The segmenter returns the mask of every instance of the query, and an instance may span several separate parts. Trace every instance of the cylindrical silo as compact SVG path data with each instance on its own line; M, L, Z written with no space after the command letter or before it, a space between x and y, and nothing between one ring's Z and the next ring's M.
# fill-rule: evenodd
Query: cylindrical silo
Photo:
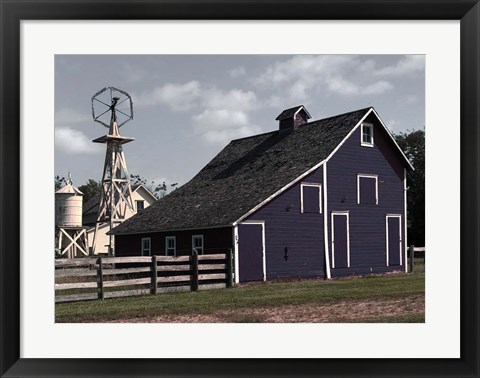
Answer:
M67 184L55 192L55 223L57 227L82 227L82 215L83 193L76 188L68 181Z

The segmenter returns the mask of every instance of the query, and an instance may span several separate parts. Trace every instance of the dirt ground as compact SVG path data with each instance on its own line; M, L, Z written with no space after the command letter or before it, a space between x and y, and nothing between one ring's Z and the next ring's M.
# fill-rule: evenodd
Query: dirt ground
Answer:
M165 315L149 318L117 319L114 323L260 323L321 323L370 321L381 318L422 315L425 309L424 294L398 299L367 300L357 301L344 301L332 304L315 304L289 305L270 308L261 308L221 311L211 314L185 315Z

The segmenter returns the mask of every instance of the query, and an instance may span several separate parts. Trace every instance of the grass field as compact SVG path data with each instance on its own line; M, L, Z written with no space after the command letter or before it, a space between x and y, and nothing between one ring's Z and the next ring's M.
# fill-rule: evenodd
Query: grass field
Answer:
M304 280L284 282L272 282L244 285L238 285L231 289L221 289L197 292L162 294L154 296L146 296L60 304L56 304L56 322L245 322L249 323L262 322L424 322L424 268L421 260L415 266L414 274L394 274L383 276L359 277L326 281L322 280Z

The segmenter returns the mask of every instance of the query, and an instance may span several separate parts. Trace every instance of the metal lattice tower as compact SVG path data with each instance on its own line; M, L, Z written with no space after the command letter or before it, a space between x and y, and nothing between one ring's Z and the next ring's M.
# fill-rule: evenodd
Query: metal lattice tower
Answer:
M125 91L112 87L105 87L92 97L92 114L94 121L101 124L109 129L108 134L93 140L96 143L103 143L107 145L101 186L101 190L98 214L92 246L92 253L95 254L99 227L103 224L109 222L109 231L124 221L127 208L133 211L132 193L130 179L122 146L134 140L134 138L120 136L119 128L133 118L133 107L130 95ZM109 255L113 256L115 252L114 247L114 238L110 234L109 241Z

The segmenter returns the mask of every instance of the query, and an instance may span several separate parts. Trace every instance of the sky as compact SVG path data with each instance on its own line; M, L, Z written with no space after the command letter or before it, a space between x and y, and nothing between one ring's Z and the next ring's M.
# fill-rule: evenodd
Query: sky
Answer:
M55 174L65 178L71 172L74 185L81 186L89 179L101 180L106 144L91 143L93 139L106 134L107 129L92 119L91 97L104 87L116 87L129 93L133 102L133 119L120 128L121 135L136 139L123 146L129 173L139 175L150 181L185 184L232 140L278 129L278 121L274 120L284 109L303 104L312 117L312 121L366 107L373 106L392 133L425 129L425 55L55 55Z

